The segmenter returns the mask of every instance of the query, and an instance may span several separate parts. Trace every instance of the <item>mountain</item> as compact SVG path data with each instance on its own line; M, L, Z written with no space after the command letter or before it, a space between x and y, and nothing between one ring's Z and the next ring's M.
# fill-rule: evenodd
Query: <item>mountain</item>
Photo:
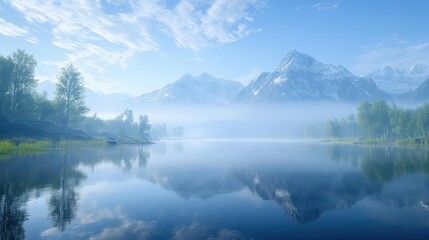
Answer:
M244 86L240 82L221 79L205 73L198 76L194 77L189 74L186 74L174 83L169 84L158 90L143 95L135 99L135 105L156 104L212 104L216 105L223 104L230 102Z
M289 101L306 100L316 100L343 101L350 102L386 98L387 94L377 88L376 84L371 79L363 78L358 78L342 66L337 66L320 63L310 56L294 50L287 54L276 69L272 72L263 73L240 92L234 101L240 103L277 103Z
M401 98L410 101L428 101L429 99L429 78L428 78L416 89L407 93L402 95Z
M429 78L429 66L424 65L420 64L415 64L409 69L394 69L389 66L383 68L377 69L370 73L365 75L365 77L373 79L378 87L382 90L392 94L401 94L417 89L419 85L423 83L425 79Z
M91 112L96 113L114 112L117 113L121 112L127 108L133 100L134 96L124 93L113 93L107 94L99 92L94 91L88 88L85 88L85 98L86 104L89 108ZM44 81L39 83L36 90L40 93L46 92L48 99L53 99L55 94L55 83L48 81Z

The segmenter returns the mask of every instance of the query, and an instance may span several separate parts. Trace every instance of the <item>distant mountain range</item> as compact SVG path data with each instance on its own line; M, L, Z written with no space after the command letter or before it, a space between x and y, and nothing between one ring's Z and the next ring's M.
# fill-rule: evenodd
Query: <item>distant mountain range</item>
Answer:
M379 88L384 91L391 94L402 94L416 89L427 79L429 79L429 66L424 65L420 64L415 64L409 69L394 69L389 66L376 70L370 73L365 75L365 77L373 79L378 87Z
M158 90L140 96L135 99L134 103L138 105L157 104L214 104L219 105L228 103L245 87L240 82L228 80L220 79L205 73L201 74L201 75L194 77L189 74L186 74L174 83L169 84Z
M238 94L234 102L244 103L270 103L274 102L279 103L289 101L296 101L321 100L336 101L355 102L364 100L385 99L389 97L386 93L377 88L373 80L365 78L358 78L342 66L337 66L320 63L310 56L294 50L286 55L279 65L273 72L263 73Z
M247 104L270 103L281 103L299 101L359 102L367 100L385 99L386 100L395 99L403 101L429 101L429 67L421 64L416 64L408 70L404 69L394 69L388 66L374 71L362 77L355 76L343 66L320 63L311 56L292 50L287 54L274 71L262 73L259 77L246 86L236 81L221 79L205 73L195 77L187 73L178 80L152 92L136 97L128 94L120 93L106 94L94 91L86 88L86 103L93 112L122 111L126 108L135 108L148 106L180 104L185 105L224 105L230 103ZM40 92L47 92L49 98L53 98L55 87L55 83L48 81L44 81L36 88Z

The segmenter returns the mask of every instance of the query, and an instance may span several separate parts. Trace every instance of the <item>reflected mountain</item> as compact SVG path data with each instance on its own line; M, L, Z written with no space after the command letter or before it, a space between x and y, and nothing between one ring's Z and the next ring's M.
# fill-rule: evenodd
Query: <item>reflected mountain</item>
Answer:
M222 194L234 192L242 189L242 185L230 172L220 171L209 169L199 169L191 168L187 170L167 170L156 172L151 172L141 178L160 185L167 190L171 190L186 199L193 197L203 199L207 199Z
M258 171L240 171L235 174L252 192L265 200L270 200L275 202L297 223L304 223L318 219L324 212L339 209L349 208L357 202L367 196L381 192L382 186L377 183L369 181L356 172L335 173L317 174L319 173L305 172L300 173L285 171L268 172Z

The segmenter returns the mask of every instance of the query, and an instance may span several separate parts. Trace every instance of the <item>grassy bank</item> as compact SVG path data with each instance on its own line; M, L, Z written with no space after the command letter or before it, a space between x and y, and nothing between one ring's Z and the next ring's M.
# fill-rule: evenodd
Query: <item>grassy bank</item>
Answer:
M385 144L406 145L416 145L429 146L429 138L406 138L402 139L392 138L329 138L331 139L326 139L322 140L322 142L326 142L340 144Z
M108 145L107 140L61 140L57 141L53 140L30 140L0 140L0 157L10 156L16 154L21 155L25 155L39 153L44 151L48 151L54 149L77 148L104 147Z

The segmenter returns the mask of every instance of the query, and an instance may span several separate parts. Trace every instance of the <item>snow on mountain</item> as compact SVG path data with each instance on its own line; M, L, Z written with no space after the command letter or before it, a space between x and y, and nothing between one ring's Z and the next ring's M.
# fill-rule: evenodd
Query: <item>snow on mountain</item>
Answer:
M205 73L195 77L191 76L190 74L186 74L181 78L175 82L167 85L160 89L136 98L134 105L155 104L215 104L215 105L228 103L235 97L238 92L245 87L240 82L220 79Z
M263 73L240 92L234 101L248 103L261 103L280 102L298 100L322 100L345 101L349 102L382 98L388 97L384 92L379 90L371 79L361 78L356 77L344 67L320 63L310 56L294 50L286 55L279 65L273 72Z
M389 66L383 68L377 69L370 73L365 75L365 77L373 79L378 87L384 91L393 94L400 94L408 92L417 89L429 76L429 66L424 65L420 64L416 64L407 70L408 69L394 69Z

